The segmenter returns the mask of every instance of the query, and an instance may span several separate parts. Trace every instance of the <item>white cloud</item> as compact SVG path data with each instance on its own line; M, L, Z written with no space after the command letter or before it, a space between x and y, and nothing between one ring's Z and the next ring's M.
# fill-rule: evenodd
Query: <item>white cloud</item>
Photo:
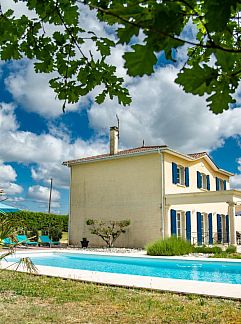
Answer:
M7 131L16 130L14 129L18 128L18 124L16 120L16 116L13 113L15 107L13 104L9 104L2 102L0 102L0 124L1 134Z
M230 187L233 189L240 189L241 191L241 173L238 174L238 173L236 174L232 177L230 179ZM238 170L241 172L241 157L240 157L237 162L238 164Z
M14 69L5 81L6 87L11 93L16 103L21 104L26 110L31 112L35 112L44 117L47 118L57 117L63 113L62 111L63 101L58 100L56 97L56 93L50 87L49 80L56 75L52 74L35 73L33 65L33 62L27 61L25 63L21 62L21 64L16 64ZM66 107L66 112L76 110L79 108L78 104L67 104Z
M23 189L22 186L19 185L15 183L3 183L2 188L3 188L5 193L8 195L14 195L22 193Z
M4 125L1 129L0 154L0 158L5 161L23 163L32 163L37 164L31 170L33 179L37 181L41 181L45 182L52 178L54 179L56 186L66 188L68 187L69 179L69 175L68 168L62 166L62 161L77 158L84 156L93 155L107 151L107 145L103 140L96 138L86 141L79 139L72 141L69 135L69 130L61 126L58 129L51 124L50 127L50 133L35 134L35 133L19 130L19 126L16 122L16 118L13 105L2 104L3 109L0 110L0 118L1 126ZM16 178L16 174L11 166L2 166L2 174L5 178L8 173L8 177Z
M0 188L3 189L5 194L9 195L13 195L20 194L23 190L23 188L15 182L16 182L17 175L16 172L12 166L10 165L5 164L0 161Z
M234 176L230 178L230 187L233 189L241 189L241 174L235 174Z
M215 115L206 108L205 98L184 93L182 89L174 82L176 75L178 69L170 67L160 68L155 74L150 77L136 78L129 85L130 92L133 100L131 107L127 108L122 108L114 101L108 101L100 106L94 103L89 112L89 117L91 126L100 131L107 130L110 125L116 123L115 115L118 113L120 120L120 132L121 142L123 146L140 146L144 138L146 145L151 145L166 144L173 148L187 153L195 151L211 150L223 145L224 139L241 133L241 109L235 109L227 111L220 115Z
M33 185L35 186L31 186L28 188L27 199L29 199L33 201L38 204L40 208L47 207L49 201L50 189L49 187L46 187L38 185ZM51 209L54 208L58 208L60 207L60 203L61 197L60 193L58 190L52 189L51 198Z
M49 187L45 187L38 185L33 185L35 186L31 186L28 188L28 192L27 196L30 198L45 202L49 200L50 189ZM60 192L54 189L52 191L51 200L54 202L59 202L60 200Z
M15 181L17 176L16 172L11 165L6 165L1 162L0 163L0 183L4 182L8 182Z

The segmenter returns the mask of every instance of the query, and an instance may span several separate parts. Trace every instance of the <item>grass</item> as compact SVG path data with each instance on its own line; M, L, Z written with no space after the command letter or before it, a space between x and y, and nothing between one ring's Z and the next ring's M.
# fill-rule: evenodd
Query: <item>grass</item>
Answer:
M68 241L68 232L63 232L62 234L62 238L60 240L61 243L67 243Z
M0 273L0 313L1 323L14 323L20 322L21 324L34 323L241 323L241 302L237 301L226 300L189 295L180 295L168 293L161 293L152 291L103 286L56 278L51 278L31 275L27 274L1 270Z

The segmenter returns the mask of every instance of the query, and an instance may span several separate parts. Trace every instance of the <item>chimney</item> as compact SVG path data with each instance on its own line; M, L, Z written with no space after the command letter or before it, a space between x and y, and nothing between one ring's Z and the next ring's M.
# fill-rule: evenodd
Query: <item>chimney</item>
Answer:
M119 132L119 128L116 126L112 126L114 127L110 127L110 155L113 155L117 153L118 152L118 148Z

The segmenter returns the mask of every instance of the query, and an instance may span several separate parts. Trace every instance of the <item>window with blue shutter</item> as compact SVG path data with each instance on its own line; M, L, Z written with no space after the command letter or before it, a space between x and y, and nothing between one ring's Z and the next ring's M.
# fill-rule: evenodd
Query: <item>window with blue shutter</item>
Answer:
M226 180L224 180L223 182L224 188L225 191L227 187L226 183Z
M207 190L210 190L210 176L208 175L206 176L207 186Z
M219 191L220 189L220 180L217 176L216 178L216 191Z
M202 186L202 179L201 174L198 170L197 173L197 188L201 188Z
M189 241L191 241L191 213L192 212L188 211L186 213L186 239Z
M219 214L217 214L217 239L218 243L221 243L222 241L222 226L221 215Z
M202 216L200 212L197 212L197 241L198 245L202 245Z
M185 186L188 187L189 187L189 168L187 167L185 167Z
M172 209L171 210L171 235L176 235L177 230L176 227L176 210Z
M173 184L177 184L177 164L173 162L172 163L172 180Z
M208 216L208 220L209 234L208 232L209 236L209 244L213 244L213 232L212 217L212 213L209 213Z
M229 243L229 215L226 215L226 242Z

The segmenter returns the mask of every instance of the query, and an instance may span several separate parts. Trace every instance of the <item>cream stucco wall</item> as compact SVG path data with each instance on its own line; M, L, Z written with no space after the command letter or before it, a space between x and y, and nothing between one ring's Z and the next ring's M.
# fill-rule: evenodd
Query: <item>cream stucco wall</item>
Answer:
M226 182L227 190L230 190L229 177L224 174L213 169L207 161L203 157L201 160L193 161L188 161L186 160L168 153L164 153L164 161L165 183L165 194L191 193L194 192L206 192L209 190L201 189L197 188L197 171L205 174L210 176L210 191L216 191L216 177L227 181ZM171 233L170 214L170 210L173 209L177 211L191 211L191 220L192 242L197 243L197 212L199 212L207 214L212 213L212 221L213 227L214 239L216 238L217 228L217 214L224 215L228 215L228 205L225 201L224 203L210 203L190 204L167 206L166 207L165 219L167 220L165 224L165 232L166 236ZM189 187L184 186L177 184L172 184L172 162L173 162L184 167L189 167ZM183 230L186 228L184 224ZM185 223L184 218L183 221Z
M144 247L146 243L162 237L162 211L164 219L165 236L171 236L170 210L191 211L192 240L196 243L197 231L197 212L212 214L213 220L213 232L217 233L217 214L228 215L228 206L226 202L220 203L212 203L182 204L167 205L162 209L162 176L161 167L162 156L158 152L134 156L128 156L106 160L71 165L70 224L69 240L70 244L79 244L83 236L88 238L91 246L100 246L105 244L99 237L90 234L86 219L116 220L130 219L131 223L126 233L120 236L115 245L125 247ZM164 190L163 195L183 193L202 192L208 191L197 187L197 171L210 176L210 191L216 191L216 177L227 181L227 191L230 187L228 176L214 169L204 158L196 161L189 161L164 151L163 155L164 161ZM172 184L172 162L189 168L189 187ZM237 229L241 224L241 217L237 221ZM183 232L186 226L183 225Z
M227 215L228 213L228 207L227 203L206 203L204 204L194 204L176 205L170 206L167 210L166 218L168 217L170 221L171 214L170 216L170 212L172 208L173 209L177 211L181 211L185 212L190 211L191 213L191 234L192 240L191 238L192 243L196 244L197 242L197 212L198 212L206 214L206 222L207 220L207 215L211 213L212 213L212 226L214 242L217 240L217 214L223 215ZM170 236L171 230L171 223L172 222L168 221L166 227L166 236L168 232ZM185 235L186 226L185 221L185 213L183 216L183 238L186 238ZM208 244L208 224L206 224L206 228L204 230L204 235L205 233L207 239L206 243Z
M86 224L86 219L117 220L130 219L131 224L126 233L121 235L116 242L115 246L142 247L147 243L160 237L161 215L161 210L160 206L161 198L161 174L160 156L158 153L145 155L128 157L82 164L72 166L71 178L70 221L70 244L78 244L83 237L89 238L91 246L104 245L105 243L95 235L91 235L88 227Z
M200 160L194 161L188 161L179 157L172 155L168 153L164 153L165 177L165 194L180 193L199 192L208 191L206 190L197 188L197 171L205 174L210 176L210 191L216 191L216 177L227 181L227 190L230 189L229 177L219 172L213 170L209 163L208 164L204 158ZM175 184L172 183L172 162L173 162L184 167L189 167L189 187L187 187Z

